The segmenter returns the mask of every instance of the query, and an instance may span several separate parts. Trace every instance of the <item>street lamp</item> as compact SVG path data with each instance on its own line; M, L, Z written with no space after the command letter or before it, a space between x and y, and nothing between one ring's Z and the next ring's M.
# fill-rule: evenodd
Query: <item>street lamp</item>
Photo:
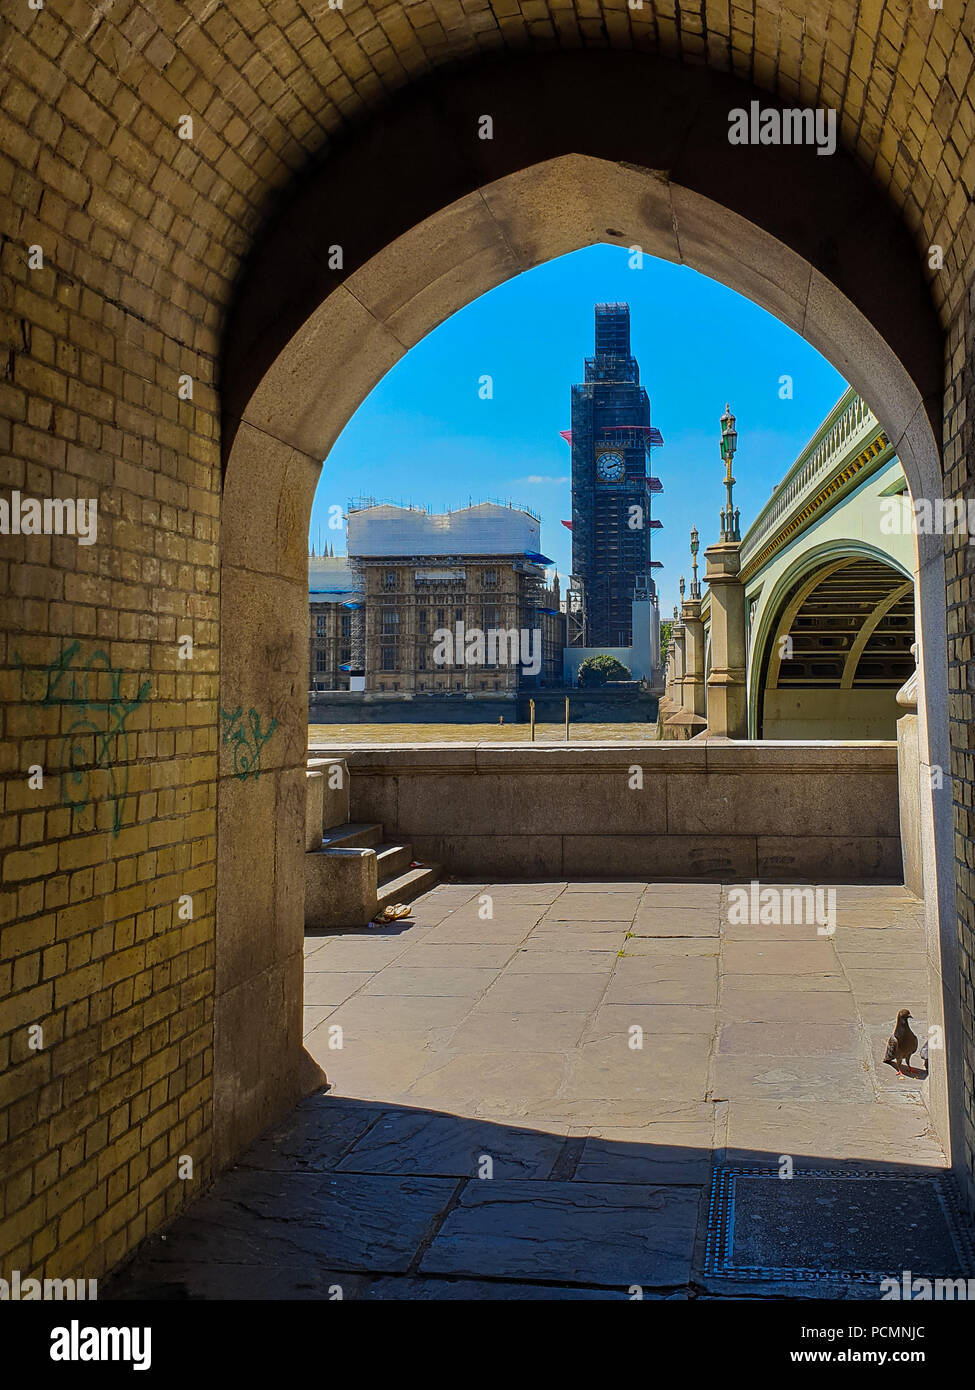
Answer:
M685 578L681 574L679 582L679 589L680 597L682 602L684 601L685 591Z
M732 465L737 446L737 438L736 421L730 410L730 404L726 404L725 414L721 418L721 441L720 452L726 466L725 484L727 492L727 504L721 513L721 541L740 541L739 524L739 514L733 503L733 488L736 481L732 474Z
M698 567L697 557L699 549L699 534L696 527L692 527L690 535L690 551L692 558L692 578L690 590L690 596L692 600L700 599L701 595L697 571Z

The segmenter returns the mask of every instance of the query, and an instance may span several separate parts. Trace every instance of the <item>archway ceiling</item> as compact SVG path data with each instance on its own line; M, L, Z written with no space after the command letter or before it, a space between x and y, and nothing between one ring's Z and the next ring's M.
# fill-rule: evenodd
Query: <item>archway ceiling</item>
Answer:
M817 316L818 340L831 337L827 320L845 312L831 299L836 289L891 348L912 382L909 394L927 403L930 416L940 413L943 366L942 335L918 251L898 214L846 151L824 160L808 147L729 147L728 111L761 92L724 73L654 57L607 51L555 54L438 72L403 95L392 112L334 143L328 157L297 178L269 221L240 281L224 364L225 446L268 367L321 303L343 285L350 286L352 316L361 308L354 278L375 256L447 209L489 216L501 225L485 229L511 260L473 294L541 260L595 240L625 240L635 228L655 242L678 236L677 252L661 252L714 274L707 258L721 245L732 262L743 235L733 218L765 234L768 249L755 259L763 263L791 252L787 269L793 303L802 301L800 317L780 315L804 333L806 315ZM567 206L564 221L577 230L565 235L557 225L564 208L539 204L537 246L528 235L513 256L502 210L486 198L481 208L463 203L513 177L569 155L601 159L673 189L673 207L656 195L636 196L630 224L617 228L617 200L587 211L589 223L579 234L579 208ZM681 194L699 199L692 220L697 245L684 246L677 229ZM850 363L834 354L834 364L848 375L864 363L867 349L857 342ZM369 315L390 329L390 350L409 346L382 312L368 305ZM495 138L482 141L476 135L480 114L492 114ZM342 266L329 264L329 247L343 247ZM717 274L748 295L749 287ZM913 406L895 422L902 430Z
M342 9L330 9L327 0L260 0L211 2L200 13L178 4L152 7L155 22L179 52L179 89L195 97L208 125L206 162L217 172L239 159L251 174L235 224L243 238L255 234L269 197L344 131L419 77L461 62L498 54L607 49L650 52L737 76L789 103L828 105L840 112L842 141L903 211L908 225L931 238L944 220L946 245L957 232L965 195L951 187L960 171L971 194L972 159L966 157L975 131L975 115L968 90L972 73L973 7L945 0L943 10L905 0L808 0L801 3L644 0L639 9L598 0L420 0L377 5L346 0ZM110 11L94 32L93 47L121 44L137 57L149 34L131 19L115 28Z

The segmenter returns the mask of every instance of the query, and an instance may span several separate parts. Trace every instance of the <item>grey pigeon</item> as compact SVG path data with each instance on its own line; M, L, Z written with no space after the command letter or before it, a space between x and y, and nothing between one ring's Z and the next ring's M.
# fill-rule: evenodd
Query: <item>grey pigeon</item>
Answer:
M910 1066L911 1057L918 1047L917 1038L909 1027L908 1020L912 1017L908 1009L902 1009L898 1012L893 1034L889 1037L883 1062L896 1068L898 1076L903 1078L904 1073L901 1069L903 1064L909 1074L913 1076L913 1070Z

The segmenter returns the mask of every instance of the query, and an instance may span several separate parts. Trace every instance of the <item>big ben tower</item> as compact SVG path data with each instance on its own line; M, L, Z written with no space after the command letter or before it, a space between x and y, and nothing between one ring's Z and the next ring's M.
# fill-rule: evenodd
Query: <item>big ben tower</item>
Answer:
M655 593L651 571L660 565L651 559L651 533L662 523L651 519L651 497L662 488L649 469L652 447L664 443L659 431L651 426L649 395L639 383L639 366L630 351L630 310L625 302L595 305L595 353L585 361L585 380L571 388L572 570L585 584L589 647L627 647L632 643L632 603L635 591Z

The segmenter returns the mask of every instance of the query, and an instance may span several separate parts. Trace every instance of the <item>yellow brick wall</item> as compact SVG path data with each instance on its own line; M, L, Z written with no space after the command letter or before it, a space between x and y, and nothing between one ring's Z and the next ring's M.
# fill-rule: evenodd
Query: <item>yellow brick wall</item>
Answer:
M235 276L275 196L336 131L438 64L484 51L607 46L649 48L732 71L784 96L839 106L843 140L899 208L924 257L932 241L945 246L945 269L930 275L949 340L945 438L948 491L971 496L975 395L970 290L975 172L975 14L971 5L839 0L815 5L659 0L631 11L621 0L439 0L330 8L324 0L218 0L208 3L60 0L4 0L0 38L0 496L98 496L99 544L85 548L69 536L1 538L0 581L5 595L0 672L3 821L0 842L0 1075L0 1268L99 1275L206 1182L211 1145L220 474L216 363ZM974 550L954 553L948 590L958 877L966 1021L969 1162L975 1161L975 863L972 640ZM194 1183L177 1179L176 1156L196 1158ZM193 921L176 918L181 893L193 894ZM43 790L27 788L29 765L45 767ZM179 660L178 638L194 637L194 659ZM180 374L193 377L193 400L178 399ZM43 1024L44 1047L30 1049L27 1028ZM28 268L28 247L43 248L44 269ZM194 139L178 139L182 115L193 115Z

